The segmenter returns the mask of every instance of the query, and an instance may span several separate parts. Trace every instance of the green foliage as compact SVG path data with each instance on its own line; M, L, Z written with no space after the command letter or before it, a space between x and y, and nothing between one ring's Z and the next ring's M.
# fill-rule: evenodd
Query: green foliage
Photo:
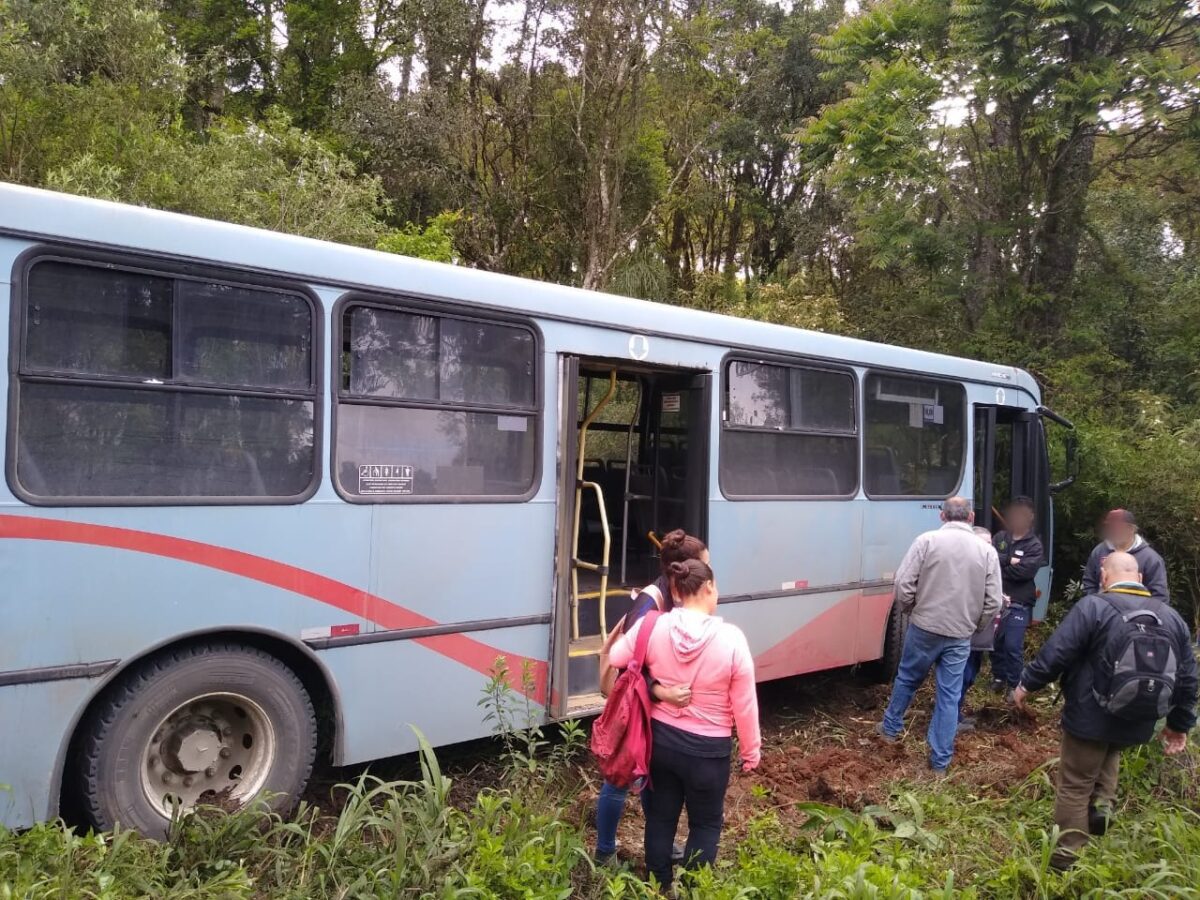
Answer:
M236 0L0 0L0 178L742 316L1024 366L1040 377L1050 403L1080 420L1084 469L1078 486L1057 499L1057 569L1066 580L1078 573L1102 509L1130 505L1168 560L1181 607L1190 610L1200 586L1200 433L1200 127L1200 10L1187 0L893 0L856 4L723 0L701 5L639 0L496 6L465 0L252 2Z
M505 657L498 657L477 705L484 710L483 720L501 741L509 779L524 796L545 800L559 789L558 779L587 743L587 734L577 720L568 720L559 724L558 742L548 739L543 724L545 708L534 701L538 689L532 665L528 659L523 661L518 690L514 689L513 679Z
M201 142L176 127L139 134L137 139L92 147L46 174L46 184L54 189L151 206L312 237L370 246L380 234L384 201L377 180L358 175L350 162L292 124L281 112L255 125L221 122L213 126Z
M375 249L428 260L449 263L454 261L453 228L461 220L461 214L454 212L443 212L434 217L423 227L410 222L401 229L393 231L385 235L377 242Z
M421 779L387 783L367 775L335 789L341 808L330 817L305 804L288 820L261 806L232 814L207 808L178 821L166 843L146 841L129 832L83 836L58 823L41 824L19 835L0 829L0 898L94 897L103 900L168 896L199 900L433 897L648 898L656 894L627 870L595 869L589 861L585 834L557 813L579 784L560 780L558 791L548 795L527 780L485 790L452 804L451 785L426 739L418 733ZM714 868L683 875L678 896L708 900L812 898L910 900L926 897L1008 899L1112 896L1200 898L1200 819L1193 758L1166 758L1156 743L1131 750L1125 756L1121 784L1122 803L1107 837L1093 840L1072 872L1061 876L1048 866L1056 835L1051 825L1053 794L1047 772L1040 768L1007 796L974 796L952 783L897 784L889 802L857 812L810 802L796 807L806 818L800 827L785 826L773 812L758 816L736 843L729 836ZM543 775L565 770L565 762L542 755Z

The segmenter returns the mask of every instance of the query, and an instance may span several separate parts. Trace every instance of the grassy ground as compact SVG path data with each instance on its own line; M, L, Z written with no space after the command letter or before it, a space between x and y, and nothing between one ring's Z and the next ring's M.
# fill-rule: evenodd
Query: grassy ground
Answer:
M1200 898L1200 796L1192 753L1167 759L1156 744L1129 752L1122 770L1120 814L1109 835L1092 843L1075 870L1064 876L1049 870L1053 764L1057 743L1056 712L1045 697L1036 720L1019 721L983 694L977 698L982 728L961 741L952 779L937 783L924 774L924 733L929 698L919 698L910 733L901 747L886 746L870 735L887 693L846 672L763 686L766 750L761 772L735 779L730 788L726 837L718 866L680 884L680 896L702 898L1131 897ZM534 731L502 744L490 744L448 764L454 777L444 775L433 753L375 768L388 777L408 771L409 781L377 780L358 771L350 788L319 784L296 814L285 820L261 810L231 814L215 810L188 818L163 845L130 834L89 835L50 823L19 835L0 831L0 898L389 898L404 897L558 898L651 897L638 875L641 819L633 802L622 825L623 867L597 872L589 862L591 808L598 784L574 731L550 743ZM499 695L490 709L510 723L521 711Z

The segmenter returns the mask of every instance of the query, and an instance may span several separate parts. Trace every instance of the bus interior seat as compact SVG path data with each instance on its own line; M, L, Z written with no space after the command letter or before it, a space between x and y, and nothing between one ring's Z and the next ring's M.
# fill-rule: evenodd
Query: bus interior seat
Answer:
M887 495L898 495L903 492L898 466L893 449L888 447L868 447L866 454L866 466L868 473L868 483L871 487L872 493Z
M832 469L820 467L803 467L798 470L800 489L799 493L813 495L834 496L846 493L839 486L837 477Z
M948 494L957 487L961 472L958 466L931 468L928 472L925 488L925 492L931 494Z
M437 494L453 496L478 495L484 493L485 482L484 467L475 465L452 466L438 466L436 470Z

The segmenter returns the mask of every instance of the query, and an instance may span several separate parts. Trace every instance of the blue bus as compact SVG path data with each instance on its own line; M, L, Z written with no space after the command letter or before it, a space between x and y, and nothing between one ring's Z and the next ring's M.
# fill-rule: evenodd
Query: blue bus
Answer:
M892 573L913 536L937 524L940 500L959 492L975 498L978 520L995 528L1004 498L1020 493L1035 497L1043 539L1051 546L1052 485L1044 425L1049 418L1034 378L1016 369L542 283L141 208L0 184L0 273L8 306L5 477L1 490L0 822L13 829L55 816L67 801L97 825L163 834L172 812L216 796L237 804L265 791L295 798L316 764L348 765L414 750L413 723L437 746L482 736L478 697L500 656L551 722L598 710L596 654L602 637L628 607L631 589L655 577L657 537L678 526L707 539L720 580L722 613L747 633L761 680L872 661L895 665L904 623L892 611ZM1049 590L1049 563L1038 578L1043 607Z

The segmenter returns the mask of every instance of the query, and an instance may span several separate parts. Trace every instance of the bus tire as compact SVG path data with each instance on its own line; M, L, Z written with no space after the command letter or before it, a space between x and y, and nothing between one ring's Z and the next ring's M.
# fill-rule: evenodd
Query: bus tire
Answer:
M177 647L148 659L123 677L86 720L78 761L79 799L93 826L107 830L119 825L158 839L168 835L173 811L205 803L235 809L266 791L274 808L283 810L293 805L306 785L315 760L318 732L313 705L299 678L283 662L263 650L228 642L214 642Z
M889 683L894 680L902 655L905 635L908 626L909 616L903 612L893 603L886 626L883 651L883 655L877 664L877 678L882 683Z

